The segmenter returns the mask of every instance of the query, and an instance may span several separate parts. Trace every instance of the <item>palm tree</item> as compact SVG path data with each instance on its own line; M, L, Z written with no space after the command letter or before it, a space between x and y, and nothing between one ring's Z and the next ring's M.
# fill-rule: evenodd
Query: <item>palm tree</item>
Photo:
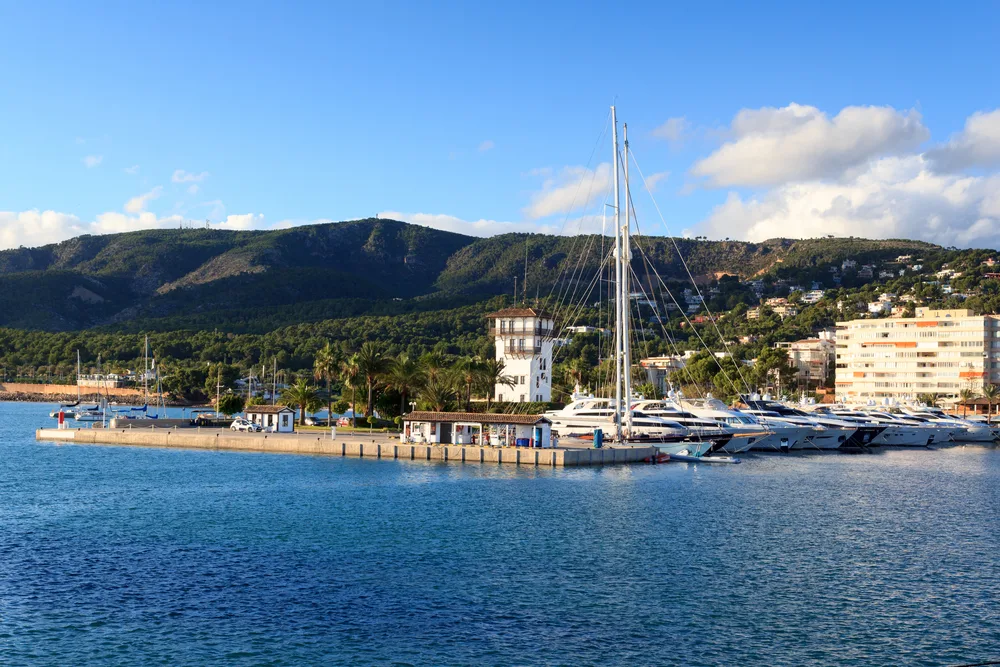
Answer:
M390 360L385 356L380 346L373 342L369 341L363 344L356 355L360 375L364 377L367 385L367 407L365 415L369 416L373 414L374 390L381 376L385 374L389 367Z
M464 386L466 390L464 398L467 411L471 409L471 398L473 385L481 378L482 371L479 361L475 358L464 358L455 364L453 371L458 381Z
M501 385L512 389L516 384L513 377L505 373L506 369L504 360L490 359L486 360L481 366L481 380L487 400L487 411L491 410L490 409L496 386Z
M424 354L420 357L419 362L424 371L427 382L433 382L443 379L446 372L445 364L443 359L440 354L433 352Z
M968 404L970 402L976 397L976 392L973 390L968 388L961 390L959 395L960 401L963 405L963 418L966 416Z
M315 379L325 381L326 385L328 416L328 425L332 425L332 381L336 376L341 364L340 352L328 342L317 353L314 362L314 375Z
M937 399L936 395L931 393L923 393L917 395L918 402L922 403L930 407L936 406Z
M419 396L423 406L437 412L441 412L448 411L454 404L457 398L456 392L450 384L440 379L427 383L421 390Z
M983 397L987 399L987 411L988 409L987 422L989 426L991 424L992 408L993 404L997 402L1000 397L1000 386L993 384L986 384L983 388L982 393Z
M389 369L384 378L387 386L394 389L400 393L401 414L405 414L406 398L411 391L419 389L425 383L426 379L424 370L418 362L410 358L407 354L403 354L391 361Z
M320 397L315 387L311 386L305 378L299 380L293 385L288 387L282 392L281 399L282 404L292 407L298 407L300 411L300 416L299 423L304 424L307 409L320 405Z
M352 417L352 427L356 427L356 390L359 384L360 372L357 356L356 354L342 361L340 371L342 380L345 386L351 389L352 395L351 405Z
M587 372L586 363L582 358L578 357L570 361L565 368L565 371L571 382L575 385L583 385L586 372Z

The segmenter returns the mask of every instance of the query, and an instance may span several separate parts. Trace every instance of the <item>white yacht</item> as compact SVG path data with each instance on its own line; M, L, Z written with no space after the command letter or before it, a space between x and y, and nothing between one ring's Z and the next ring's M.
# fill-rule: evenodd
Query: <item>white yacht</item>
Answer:
M813 434L813 427L796 425L779 421L769 421L741 411L729 408L721 401L710 396L703 399L681 398L681 405L700 417L709 418L728 425L743 432L754 432L757 437L749 444L748 449L763 451L783 451L800 446Z
M992 442L996 438L994 430L988 424L964 419L946 413L940 408L928 406L907 406L895 409L912 418L922 420L934 424L938 424L948 428L952 441L959 442Z
M797 449L815 448L827 450L845 447L866 447L879 429L872 427L864 427L854 423L823 414L812 414L786 405L780 402L767 399L744 398L743 403L748 406L743 412L765 419L767 423L778 422L813 428L812 434L803 442L792 448Z
M702 437L676 421L655 415L651 415L633 408L631 412L632 431L624 435L628 444L651 444L668 453L700 456L712 450L727 435L717 428L716 438ZM575 400L560 410L546 412L545 416L552 422L552 430L561 437L579 438L592 439L595 430L600 429L606 433L609 440L615 436L617 425L613 399L586 397Z
M746 451L756 442L773 434L760 424L730 424L706 415L700 415L675 399L671 398L663 400L640 400L634 403L632 407L647 415L661 417L679 423L701 439L717 439L717 447L714 451L724 451L733 455Z
M865 420L885 428L871 443L875 446L898 446L902 447L913 446L925 447L937 441L947 440L949 436L948 430L942 427L934 426L866 406L851 406L833 405L828 407L829 413L839 417Z
M546 412L545 416L552 421L552 430L561 437L591 438L596 429L601 429L610 437L615 434L617 423L612 399L587 397L575 400L560 410ZM633 410L632 415L633 430L632 435L642 437L669 440L682 440L689 436L688 430L678 423L645 415L640 411Z

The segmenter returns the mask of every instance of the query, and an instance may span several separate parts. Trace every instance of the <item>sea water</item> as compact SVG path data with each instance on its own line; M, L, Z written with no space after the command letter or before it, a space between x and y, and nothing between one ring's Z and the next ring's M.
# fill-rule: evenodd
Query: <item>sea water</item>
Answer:
M36 443L33 429L49 424L50 405L0 404L0 663L7 665L143 664L323 665L613 665L944 665L1000 659L1000 451L982 446L880 451L870 454L814 453L746 456L740 466L678 464L566 469Z

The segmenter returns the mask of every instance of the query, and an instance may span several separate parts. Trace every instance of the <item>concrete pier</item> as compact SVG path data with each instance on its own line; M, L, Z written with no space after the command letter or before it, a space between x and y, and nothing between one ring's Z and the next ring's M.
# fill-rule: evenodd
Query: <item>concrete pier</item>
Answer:
M418 460L464 463L489 463L556 467L624 464L640 462L656 453L654 447L606 447L601 449L561 447L546 449L460 445L402 444L397 438L352 436L330 439L329 434L311 433L280 434L270 433L240 433L219 429L94 429L37 429L35 440L89 444L264 452L356 457L360 458Z

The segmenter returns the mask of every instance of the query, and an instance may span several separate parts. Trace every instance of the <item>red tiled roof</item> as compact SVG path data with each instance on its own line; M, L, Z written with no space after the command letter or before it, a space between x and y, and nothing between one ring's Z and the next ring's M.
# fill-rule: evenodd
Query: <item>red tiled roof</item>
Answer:
M537 317L552 318L552 315L540 309L532 308L505 308L486 316L487 318L506 317Z
M246 407L246 413L267 414L277 414L286 411L295 412L293 409L282 405L255 405Z

